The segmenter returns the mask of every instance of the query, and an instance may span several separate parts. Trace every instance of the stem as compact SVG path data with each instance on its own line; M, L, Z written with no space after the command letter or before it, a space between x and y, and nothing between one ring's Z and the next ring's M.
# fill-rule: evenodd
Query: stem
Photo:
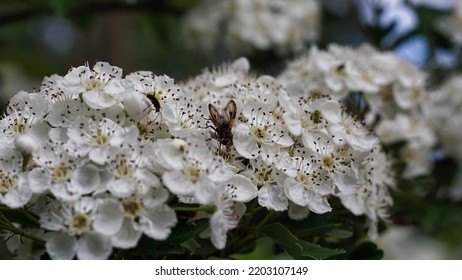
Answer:
M22 230L18 228L12 223L2 214L0 212L0 228L3 229L7 230L14 233L28 238L35 241L41 245L45 245L46 241L36 236Z
M192 207L187 207L175 206L171 208L174 210L180 212L187 212L200 211L204 211L208 213L214 213L216 209L216 207L215 206L205 205L206 206Z

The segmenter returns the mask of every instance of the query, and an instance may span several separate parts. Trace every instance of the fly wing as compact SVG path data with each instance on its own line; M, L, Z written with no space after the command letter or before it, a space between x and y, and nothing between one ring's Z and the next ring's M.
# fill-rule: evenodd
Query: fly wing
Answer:
M221 126L221 123L220 118L221 120L220 114L217 108L211 104L209 104L209 108L210 118L214 125L217 130L219 130Z
M235 119L237 112L237 107L235 102L233 101L235 100L231 100L225 105L224 110L224 114L225 120L229 123L229 127L233 127Z

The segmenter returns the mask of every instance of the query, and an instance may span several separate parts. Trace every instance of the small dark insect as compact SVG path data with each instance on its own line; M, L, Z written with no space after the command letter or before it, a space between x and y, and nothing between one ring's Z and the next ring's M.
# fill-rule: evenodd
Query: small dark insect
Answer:
M154 94L148 94L147 96L150 101L151 101L152 105L155 109L156 112L159 113L161 108L160 102L158 100L155 96ZM150 108L150 106L145 109L145 110L149 108Z
M229 100L224 107L221 114L216 107L211 104L209 104L210 119L214 125L213 129L214 129L218 137L218 141L220 142L220 145L225 145L228 149L233 143L233 136L231 131L235 121L237 107L236 109L236 104L233 100Z

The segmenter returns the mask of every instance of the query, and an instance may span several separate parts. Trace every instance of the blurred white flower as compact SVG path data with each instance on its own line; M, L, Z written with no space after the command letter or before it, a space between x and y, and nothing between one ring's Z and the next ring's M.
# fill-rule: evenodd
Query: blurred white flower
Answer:
M272 49L278 52L283 53L302 50L306 44L317 40L319 31L320 9L318 2L314 0L291 0L287 1L277 0L256 0L252 1L240 0L222 0L218 1L202 1L186 18L184 24L184 34L192 46L199 46L208 50L213 49L219 40L218 36L223 36L228 48L237 53L244 53L252 51L253 49L264 50Z

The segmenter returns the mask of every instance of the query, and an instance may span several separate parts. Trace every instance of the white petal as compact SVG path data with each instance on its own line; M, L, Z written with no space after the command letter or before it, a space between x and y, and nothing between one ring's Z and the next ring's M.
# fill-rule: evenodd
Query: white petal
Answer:
M139 121L145 118L151 110L152 104L148 98L143 94L139 92L132 90L124 93L123 97L124 101L123 102L124 108L128 115L135 120Z
M125 179L115 179L109 182L108 182L107 186L109 190L114 196L122 198L130 196L135 191L136 187L136 182L135 180Z
M214 213L210 219L211 236L210 236L212 244L218 249L220 250L224 248L226 244L227 237L226 232L227 234L226 220L224 216L222 211L218 211Z
M260 205L265 207L271 210L279 211L283 211L287 210L288 206L288 200L281 186L274 185L270 185L266 184L259 190L258 195L258 201Z
M126 249L132 248L136 246L138 242L141 237L142 233L141 231L134 228L134 224L132 219L128 218L124 218L124 220L122 226L119 231L119 232L112 236L112 243L114 247L116 247Z
M257 145L256 140L247 133L245 133L245 130L241 132L235 132L233 138L234 147L235 147L237 152L242 156L245 158L249 159L254 158L258 156L258 149Z
M49 173L38 168L35 168L28 174L29 186L34 193L41 193L47 190L51 184L51 176Z
M22 134L15 138L14 143L17 150L23 154L27 155L32 153L36 149L38 145L35 139L30 136L31 135L26 134Z
M106 92L97 90L92 90L83 93L83 99L88 106L94 109L102 109L110 107L116 104L116 100L108 94Z
M305 190L304 186L293 178L290 177L285 180L284 185L284 191L287 197L293 202L301 206L307 206L308 203L310 198L310 190Z
M196 187L196 185L191 182L182 172L178 171L171 171L169 172L165 172L162 177L164 185L172 192L179 195L189 195L189 196L193 195Z
M186 142L180 139L176 139L169 142L162 143L160 149L159 148L160 164L165 163L166 167L176 169L182 169L184 165L184 159L183 161L184 154L184 150L186 147Z
M97 233L92 232L88 232L80 237L78 241L77 255L78 259L89 260L100 260L107 259L110 255L112 251L112 244L109 238Z
M300 221L304 219L309 215L310 211L308 207L301 206L296 204L292 202L289 203L289 207L288 216L293 220Z
M236 174L232 179L227 182L227 184L230 184L235 190L233 193L233 200L236 201L243 202L247 202L251 200L257 196L258 194L258 190L256 186L246 177L242 175Z
M153 208L163 204L167 201L169 194L169 193L166 188L161 187L160 188L150 189L148 193L147 192L143 199L143 203L146 207Z
M99 173L99 169L93 164L87 164L77 168L73 173L71 179L71 183L75 188L79 189L82 194L88 194L94 191L100 186L101 182Z
M137 127L133 125L127 128L122 128L116 131L110 140L110 144L113 146L128 145L134 145L139 142L138 141L139 131Z
M135 176L141 185L142 185L149 188L157 188L161 187L161 184L159 179L156 175L149 171L145 169L137 169L135 172Z
M52 259L70 260L74 257L77 247L77 242L74 236L72 236L66 233L56 232L49 234L47 239L46 248L48 253Z
M222 193L223 189L214 182L210 180L206 178L196 184L195 185L195 189L194 196L199 203L202 204L209 204L213 202L215 197L216 198Z
M284 120L290 132L295 136L300 136L302 133L302 127L301 120L295 117L295 114L288 112L287 112L283 114L283 116Z
M329 122L334 123L339 123L341 118L340 119L341 108L339 102L335 100L328 100L320 106L320 109L324 118L326 118Z
M366 211L364 205L364 204L358 196L354 194L348 195L339 194L339 196L343 205L348 209L355 215L361 215L365 213Z
M120 202L114 199L102 199L97 201L97 210L94 219L93 228L98 232L107 235L112 235L119 231L123 221L124 216L122 206Z
M344 167L342 173L342 170L337 170L340 172L335 172L332 177L333 177L333 181L335 185L343 194L348 195L354 193L358 188L358 182L359 180L352 168Z
M322 214L328 212L330 212L332 209L326 198L318 195L315 195L310 201L307 206L313 212L318 214Z
M4 196L0 195L0 202L7 206L11 208L18 208L23 206L27 203L28 203L31 198L33 193L27 185L20 185L13 189L7 193L3 195Z
M105 147L95 148L91 150L89 154L89 158L95 163L103 165L109 162L117 153L117 149L116 147L108 146L110 147Z
M177 220L176 218L175 211L166 205L162 205L162 206L154 208L145 208L144 212L140 218L140 229L148 236L154 239L159 240L165 240L169 236L171 232L171 228L176 225Z

